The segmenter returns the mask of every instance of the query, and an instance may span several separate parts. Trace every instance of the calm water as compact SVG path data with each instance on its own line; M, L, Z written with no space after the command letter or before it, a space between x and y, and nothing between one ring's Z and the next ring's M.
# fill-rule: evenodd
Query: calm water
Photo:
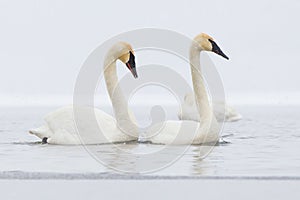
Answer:
M249 177L262 176L286 176L295 177L300 176L300 153L299 149L300 143L300 107L268 106L245 106L237 108L245 118L239 122L229 123L225 124L223 133L225 142L220 144L214 148L210 155L203 160L199 159L199 146L191 146L186 151L176 162L160 170L154 172L149 175L178 176L245 176ZM0 169L1 173L9 171L18 171L25 172L29 174L33 172L68 173L82 173L86 174L93 173L102 173L111 174L115 172L110 167L131 170L135 168L140 164L137 160L115 153L116 148L122 148L134 153L142 153L161 150L162 145L142 144L133 143L129 144L107 145L97 145L98 151L109 167L104 166L98 162L81 146L42 145L37 138L27 133L28 129L39 126L42 122L42 117L54 108L1 108L0 119ZM178 148L183 148L175 146L157 156L155 162L165 161L165 159L178 153ZM138 118L145 118L144 113L138 113Z

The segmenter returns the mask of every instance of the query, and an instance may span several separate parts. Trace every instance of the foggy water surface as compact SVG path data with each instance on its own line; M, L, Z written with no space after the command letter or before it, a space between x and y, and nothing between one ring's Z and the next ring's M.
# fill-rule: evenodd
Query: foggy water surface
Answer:
M245 106L237 108L244 117L242 121L231 123L226 123L224 129L223 134L225 142L221 143L214 148L210 155L203 160L199 159L199 146L191 146L178 161L170 166L155 172L147 175L178 177L176 176L210 176L214 177L227 176L241 176L254 177L261 176L266 177L283 176L296 177L300 176L300 154L299 150L300 142L300 107L268 106ZM115 171L101 164L92 158L82 146L45 145L39 144L39 139L27 133L30 128L41 125L43 116L54 108L42 108L38 107L32 108L20 108L12 107L10 108L1 108L0 125L0 173L16 172L21 172L26 174L43 172L48 173L70 174L74 173L91 174L99 173L108 174L114 174ZM117 146L113 145L100 145L99 150L109 165L113 167L134 168L136 164L133 160L124 159L124 157L116 155L113 150ZM162 147L160 145L130 143L118 145L134 153L156 150ZM144 113L138 111L137 116L142 118ZM160 154L162 158L169 155ZM176 145L173 150L176 152ZM172 153L171 149L168 153Z

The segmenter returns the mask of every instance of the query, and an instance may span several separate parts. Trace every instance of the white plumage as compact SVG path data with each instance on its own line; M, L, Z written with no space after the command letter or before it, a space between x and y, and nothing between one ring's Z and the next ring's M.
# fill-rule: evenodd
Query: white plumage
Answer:
M227 59L229 58L224 54L211 37L205 34L200 34L194 38L190 48L190 64L193 86L195 95L194 99L198 102L195 106L199 119L192 121L167 121L153 125L151 128L146 131L145 136L147 140L153 143L168 144L193 144L214 143L219 141L220 126L217 121L212 109L210 106L208 97L201 72L200 61L200 55L201 51L212 51L222 56ZM185 108L183 116L190 112L188 111L189 107ZM189 115L187 118L193 120ZM188 97L188 101L191 99Z
M237 121L242 119L242 115L237 112L234 108L228 105L223 102L213 102L212 107L213 105L213 112L218 122L222 122L223 121L228 122L232 122ZM180 109L178 113L178 118L181 120L187 120L200 121L199 113L196 106L195 101L195 97L193 93L187 93L185 97Z
M112 47L107 53L104 64L104 75L108 91L115 111L116 119L101 110L96 108L81 106L67 106L50 113L45 118L45 124L39 128L33 129L28 132L35 135L40 138L45 142L52 144L100 144L114 142L124 142L138 139L138 129L133 114L131 113L119 87L116 69L116 60L119 59L129 67L134 76L137 77L134 60L135 59L129 56L133 56L133 51L130 45L123 42L119 42ZM130 66L129 60L133 66Z
M138 139L136 137L132 137L122 132L118 127L115 119L111 116L101 110L94 108L90 107L86 107L74 108L76 109L75 113L78 115L77 120L75 121L74 117L73 106L68 106L59 109L50 113L44 118L46 124L39 128L30 130L30 133L33 134L42 139L47 138L47 143L54 144L100 144L114 142L121 142L134 140ZM96 118L97 124L95 124L90 121L91 115L90 114L94 112ZM81 131L79 135L78 129ZM135 132L134 128L132 131Z

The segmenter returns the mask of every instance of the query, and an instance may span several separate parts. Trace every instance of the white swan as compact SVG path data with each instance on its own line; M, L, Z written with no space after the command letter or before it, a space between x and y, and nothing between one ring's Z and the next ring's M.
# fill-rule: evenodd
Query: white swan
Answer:
M108 92L114 108L116 119L101 110L90 107L76 107L76 114L79 115L80 124L75 124L73 106L64 107L49 114L44 119L46 123L45 125L39 128L30 130L29 133L41 138L43 143L58 144L81 144L83 140L84 144L95 144L115 142L120 142L136 140L138 139L138 129L135 123L134 117L128 109L128 105L124 98L118 83L118 79L116 69L116 61L119 60L126 64L126 65L136 79L137 75L135 65L135 60L132 47L128 44L124 42L119 42L113 46L108 52L105 58L104 65L104 75ZM97 124L92 124L87 116L91 113L95 113ZM79 136L77 132L78 126L81 126L80 130L84 130ZM122 131L118 128L122 126ZM130 133L125 132L130 130Z
M234 108L228 105L223 102L213 102L212 104L214 115L215 115L217 120L220 122L224 120L226 122L232 122L237 121L242 119L242 115L237 112ZM193 93L187 93L184 98L184 102L181 105L181 110L179 110L178 114L178 118L181 120L188 120L199 121L200 119L195 102L195 97Z
M190 48L190 61L192 78L195 95L196 106L199 114L200 122L184 120L182 121L167 121L156 124L150 127L145 133L147 138L145 139L153 143L166 144L200 144L204 143L217 142L219 139L219 133L220 127L214 115L209 103L208 95L206 91L202 75L201 76L200 59L200 55L201 51L211 51L227 59L229 58L224 54L211 37L206 34L202 33L194 38L194 40Z
M216 118L219 122L225 121L228 122L232 122L237 121L242 119L242 115L237 112L234 108L228 105L223 102L212 102L213 112ZM195 97L193 93L187 93L184 98L184 100L182 104L181 103L181 108L178 113L178 118L181 120L189 120L198 121L200 120L199 113L196 106Z

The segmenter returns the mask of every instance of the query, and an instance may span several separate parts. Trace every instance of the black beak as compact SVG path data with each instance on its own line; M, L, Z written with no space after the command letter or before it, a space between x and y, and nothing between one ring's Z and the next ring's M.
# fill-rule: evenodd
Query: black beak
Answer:
M209 39L210 43L211 41L212 47L212 52L213 52L223 57L228 60L230 59L224 54L220 48L216 43L217 42L212 41L214 40Z
M130 53L130 57L128 62L126 64L127 67L131 72L134 77L134 78L138 78L138 76L136 70L135 57L131 51L128 53Z

